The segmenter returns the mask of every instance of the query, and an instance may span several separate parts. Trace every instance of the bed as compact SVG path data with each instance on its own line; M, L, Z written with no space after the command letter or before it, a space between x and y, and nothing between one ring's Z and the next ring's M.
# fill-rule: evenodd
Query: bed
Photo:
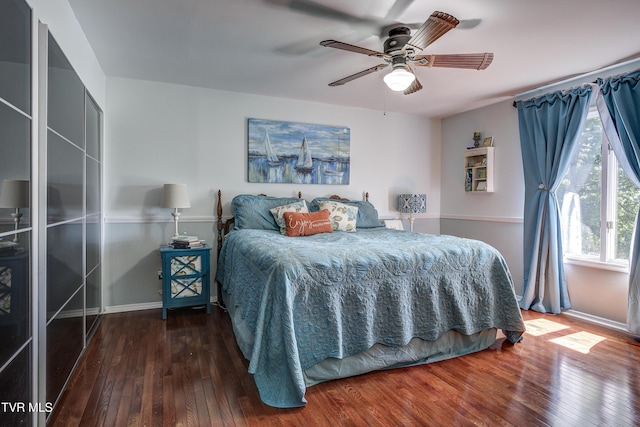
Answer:
M218 191L218 225L219 251L216 278L225 305L229 313L238 346L247 359L262 401L271 406L284 408L304 406L306 388L318 383L377 370L435 362L483 350L493 344L500 328L511 343L519 342L525 329L507 265L498 251L484 242L444 235L432 235L388 229L380 222L375 207L368 202L318 198L309 202L303 199L240 195L232 199L233 219L225 222L222 218L221 197ZM288 235L296 223L305 225L301 236Z

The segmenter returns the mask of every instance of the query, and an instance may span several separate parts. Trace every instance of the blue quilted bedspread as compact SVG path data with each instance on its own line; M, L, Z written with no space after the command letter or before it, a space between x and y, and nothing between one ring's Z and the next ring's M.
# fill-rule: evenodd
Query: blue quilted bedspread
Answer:
M431 235L377 228L360 230L356 233L336 232L304 237L287 237L273 231L257 230L236 230L226 236L219 260L216 277L228 294L232 295L254 338L249 367L264 403L278 407L292 407L305 405L303 371L328 357L341 358L359 353L378 343L390 346L404 346L414 337L432 341L452 329L468 335L489 328L501 328L512 342L518 341L525 329L506 262L496 249L482 242L443 235Z

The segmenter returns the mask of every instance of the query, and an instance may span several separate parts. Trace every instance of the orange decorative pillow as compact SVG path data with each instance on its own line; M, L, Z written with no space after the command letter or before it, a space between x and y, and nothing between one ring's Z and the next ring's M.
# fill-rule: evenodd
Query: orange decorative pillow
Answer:
M284 212L283 216L285 220L286 230L286 235L291 237L296 236L307 236L325 232L329 233L333 231L329 217L329 211L326 209L316 212L309 213L289 212Z

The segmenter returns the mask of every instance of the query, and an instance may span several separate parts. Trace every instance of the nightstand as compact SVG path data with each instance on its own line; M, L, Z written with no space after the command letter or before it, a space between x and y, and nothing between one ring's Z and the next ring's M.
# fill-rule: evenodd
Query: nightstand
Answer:
M17 326L17 335L22 335L23 329L26 325L28 296L29 260L29 252L14 252L8 255L0 254L0 325L11 324Z
M166 319L167 309L172 308L205 305L207 314L211 314L210 293L210 246L206 245L202 248L180 249L175 249L169 246L159 247L162 260L162 320Z

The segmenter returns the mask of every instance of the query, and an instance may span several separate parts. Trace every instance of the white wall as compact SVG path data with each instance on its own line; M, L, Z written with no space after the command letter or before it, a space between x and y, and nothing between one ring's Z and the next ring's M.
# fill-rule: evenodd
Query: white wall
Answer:
M524 184L517 116L517 111L509 101L500 103L447 118L442 121L443 140L442 145L442 192L445 196L441 202L441 218L479 219L514 222L522 222L524 198L523 190ZM465 176L463 155L466 148L473 145L473 131L481 131L482 137L493 136L495 149L494 193L472 193L464 191Z
M626 324L626 319L628 296L628 283L629 277L628 273L572 264L565 264L565 271L567 278L568 289L573 310L615 322Z
M523 235L522 224L524 201L524 186L518 124L517 111L509 101L442 119L442 195L441 232L487 241L499 250L504 256L513 276L517 294L522 295L524 282L523 269ZM628 274L590 266L565 264L567 282L573 310L612 322L625 323L628 286ZM495 136L495 194L469 194L464 192L463 155L466 146L471 145L474 130L482 131L483 136Z
M229 204L233 196L240 193L265 193L276 196L302 194L305 199L336 194L359 200L368 192L381 217L397 217L396 198L399 193L419 191L428 194L428 212L418 218L416 229L438 233L437 218L440 208L440 129L438 120L321 104L130 79L107 78L107 98L105 164L105 200L106 228L104 270L105 306L160 301L156 271L160 263L157 247L171 236L170 211L159 207L163 183L184 183L188 185L192 207L183 211L181 231L197 228L199 236L214 244L213 224L215 193L221 188L225 215L231 215ZM247 182L247 121L249 117L344 126L351 128L351 183L345 186L278 184L255 184ZM128 250L126 258L120 254Z
M263 192L276 195L292 195L302 190L304 197L339 193L345 197L360 198L366 190L381 215L395 215L395 197L399 192L419 190L428 194L429 203L427 215L438 215L440 208L439 121L404 115L384 114L380 112L176 85L109 77L107 85L109 112L106 124L107 147L106 160L106 218L128 216L141 217L166 217L168 212L157 207L160 195L159 188L163 183L180 182L188 184L193 207L183 213L185 217L211 216L214 209L212 191L222 188L225 204L238 192ZM247 120L251 117L346 126L351 128L351 184L344 186L280 184L253 184L247 182Z
M85 86L89 91L100 108L104 110L105 102L105 75L76 17L67 0L25 0L32 8L35 19L47 25L50 32L60 46Z
M522 265L522 215L524 200L523 188L524 184L517 121L517 112L510 101L497 104L446 118L442 122L442 173L441 232L485 241L495 247L503 254L512 274L517 294L522 292L524 279ZM464 190L465 178L463 157L466 148L473 145L473 131L481 131L482 137L493 136L495 150L494 193L471 193Z

